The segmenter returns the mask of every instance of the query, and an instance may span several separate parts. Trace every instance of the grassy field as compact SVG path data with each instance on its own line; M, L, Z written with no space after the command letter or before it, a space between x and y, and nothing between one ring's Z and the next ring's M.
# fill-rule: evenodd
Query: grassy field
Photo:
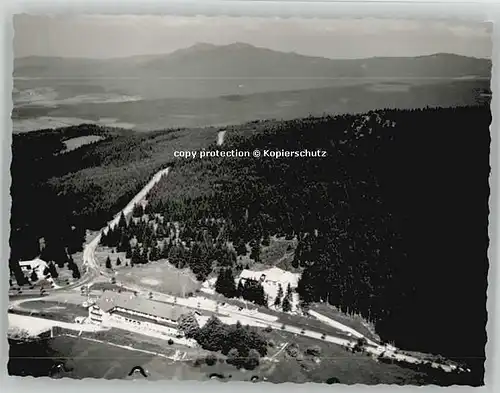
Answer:
M97 263L103 268L105 267L105 262L108 256L111 260L113 269L119 269L125 267L127 263L131 263L129 259L127 259L124 252L115 252L115 250L108 247L98 246L95 252L95 258ZM116 266L117 258L121 258L120 259L122 266Z
M116 280L123 283L127 283L136 285L156 291L170 294L178 296L185 296L189 294L193 294L201 287L201 283L197 281L195 277L189 269L177 269L165 260L161 260L142 265L130 266L130 260L125 257L125 253L121 252L115 252L112 248L99 246L96 251L96 260L104 270L107 257L109 256L112 265L112 269L116 274ZM116 265L117 258L120 258L121 263L120 267Z
M99 283L94 283L90 286L90 290L99 292L100 290L101 292L108 291L117 291L128 292L132 292L127 289L122 287L122 286L108 282L97 282Z
M166 355L173 355L176 350L186 353L186 358L190 359L204 353L205 351L199 349L182 346L174 343L175 344L170 345L167 340L164 340L131 332L125 330L114 328L108 330L97 332L86 332L82 333L82 337L104 341L114 344L140 349L163 354Z
M279 331L274 331L266 334L268 340L273 342L266 359L261 359L260 365L254 370L239 370L225 362L223 355L217 354L218 361L212 365L208 365L203 360L205 355L198 356L198 362L188 361L171 363L166 367L156 358L146 362L144 366L151 374L152 379L171 379L204 381L215 377L221 381L249 381L253 380L277 383L288 382L302 383L307 382L326 383L336 378L338 383L347 384L412 384L417 385L433 383L433 379L423 373L391 364L381 363L363 353L354 354L336 345L327 343L319 343L309 338L297 337L288 333ZM284 344L288 345L283 349Z
M440 382L435 379L437 374L433 375L392 364L382 363L363 353L352 353L336 345L290 334L279 330L262 332L269 344L267 355L254 370L239 370L225 361L225 356L219 353L215 354L217 361L213 364L207 364L205 360L209 352L198 348L188 348L177 345L169 345L166 341L143 336L117 329L95 333L84 333L78 338L65 336L64 329L59 329L59 336L33 343L11 345L9 371L10 375L26 375L25 370L34 371L38 376L47 375L54 364L65 364L64 370L57 373L55 377L121 379L144 378L138 375L132 376L127 375L134 366L142 366L148 374L148 380L192 380L203 381L216 378L222 381L266 381L276 383L288 382L299 383L309 382L324 383L335 381L342 384L414 384L419 385ZM176 355L183 359L175 361L164 357Z
M413 384L420 385L434 382L424 374L416 371L391 364L384 364L363 353L353 353L337 345L291 334L283 331L272 331L268 336L276 343L276 347L281 347L284 343L288 343L287 348L276 357L277 362L264 364L259 371L268 381L277 383L285 381L298 383L309 382L324 383L331 382L335 377L342 384Z
M67 322L74 322L76 317L85 317L89 315L86 309L80 305L64 302L37 300L23 302L20 310L16 310L16 313L27 315L37 316L60 321Z
M243 256L238 256L238 262L244 269L248 265L249 268L253 270L263 270L275 266L284 270L293 272L297 272L297 269L293 268L292 263L294 257L294 253L297 242L295 239L287 240L284 238L278 238L274 236L271 237L269 246L261 246L261 252L260 256L261 260L258 264L253 260L249 258L249 255ZM250 249L249 244L246 248Z
M89 135L87 136L77 137L64 141L64 143L66 146L66 151L70 151L90 143L94 143L99 141L104 138L103 137L94 135Z
M197 281L189 269L181 270L177 269L164 260L152 262L146 265L124 268L117 270L118 274L116 276L118 281L125 283L129 283L136 284L149 289L178 296L185 296L194 292L201 287L201 283Z

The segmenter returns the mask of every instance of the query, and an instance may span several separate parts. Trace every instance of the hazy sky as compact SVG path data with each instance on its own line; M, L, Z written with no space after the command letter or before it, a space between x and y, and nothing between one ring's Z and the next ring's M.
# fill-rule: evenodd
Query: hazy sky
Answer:
M133 16L107 16L103 15L71 16L37 16L19 15L14 17L14 53L16 57L34 55L47 56L105 58L144 54L166 53L201 42L217 44L227 44L238 41L282 51L294 51L301 54L334 58L353 58L377 56L410 56L445 52L480 57L492 57L491 28L489 24L477 24L435 21L364 19L298 19L223 17Z

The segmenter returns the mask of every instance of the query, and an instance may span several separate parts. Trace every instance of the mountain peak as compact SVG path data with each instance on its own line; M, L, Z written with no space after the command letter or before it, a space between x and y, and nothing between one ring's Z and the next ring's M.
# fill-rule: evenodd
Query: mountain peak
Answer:
M254 48L256 47L252 45L247 43L241 42L237 42L233 43L225 46L229 48L242 49L250 48Z
M170 56L180 56L193 53L203 52L212 50L216 48L217 48L217 46L213 44L203 42L199 42L189 47L179 49L171 53L170 52Z
M203 42L199 42L187 48L180 50L195 51L201 51L217 49L244 49L257 48L250 44L242 42L236 42L229 44L222 45L218 45L210 43Z
M197 50L208 50L216 48L217 46L213 44L205 42L198 42L186 49Z
M197 42L191 46L186 48L179 49L171 53L169 56L174 58L183 57L186 55L195 55L201 53L205 53L217 50L225 52L226 51L234 51L251 49L255 49L256 47L246 43L241 42L237 42L225 45L218 45L210 43L202 42Z

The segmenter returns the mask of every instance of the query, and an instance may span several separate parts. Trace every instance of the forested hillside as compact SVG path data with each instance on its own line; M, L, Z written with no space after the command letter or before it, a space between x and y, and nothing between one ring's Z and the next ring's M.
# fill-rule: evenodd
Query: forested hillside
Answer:
M12 200L10 245L11 249L10 267L15 268L19 260L33 258L40 253L39 238L45 238L45 257L64 264L70 254L81 249L86 229L99 229L141 189L153 174L173 161L173 150L205 147L216 140L216 131L209 128L198 130L168 130L139 134L124 130L85 125L57 130L49 130L13 135L11 172L12 176L11 195ZM83 146L68 152L64 152L64 140L85 135L103 136L104 140Z
M488 226L489 126L491 118L488 107L460 107L443 109L375 111L366 114L304 119L294 121L256 123L242 132L234 128L229 131L223 149L327 150L326 158L219 158L185 161L177 166L170 176L155 187L148 197L147 213L157 213L167 221L181 223L180 235L185 253L192 253L193 248L222 249L229 245L228 255L233 251L258 260L260 247L273 235L299 238L294 264L303 270L298 290L303 302L326 301L348 312L358 312L374 323L381 337L404 348L440 354L468 363L475 371L476 384L482 377L485 341ZM225 258L223 264L212 251L189 259L192 270L202 267L202 279L214 265L234 266L235 257Z
M305 158L210 158L178 161L168 178L159 182L149 194L146 209L149 224L124 220L103 242L127 252L134 264L166 257L177 267L189 266L201 281L217 267L240 269L236 255L246 255L258 262L261 248L274 236L298 239L294 265L303 272L298 290L303 303L326 301L348 312L358 312L375 324L378 335L404 348L440 354L468 363L474 372L474 383L481 382L485 341L488 226L489 126L491 118L488 106L440 109L375 111L359 115L258 122L229 128L222 149L327 150L327 157ZM164 131L139 135L110 133L106 140L60 155L60 138L39 151L26 139L14 141L11 261L35 256L40 235L58 247L80 247L84 228L100 228L160 168L173 162L173 150L198 150L215 141L216 129ZM142 216L144 212L137 206L134 216Z

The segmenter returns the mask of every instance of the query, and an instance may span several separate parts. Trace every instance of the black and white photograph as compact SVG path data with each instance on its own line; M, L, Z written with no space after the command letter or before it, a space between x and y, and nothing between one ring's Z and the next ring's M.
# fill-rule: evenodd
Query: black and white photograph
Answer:
M195 381L393 385L484 386L487 334L488 248L492 47L492 23L460 19L325 18L296 17L69 14L53 15L18 14L14 16L13 54L11 198L8 303L8 375L20 377L83 378L161 381Z

